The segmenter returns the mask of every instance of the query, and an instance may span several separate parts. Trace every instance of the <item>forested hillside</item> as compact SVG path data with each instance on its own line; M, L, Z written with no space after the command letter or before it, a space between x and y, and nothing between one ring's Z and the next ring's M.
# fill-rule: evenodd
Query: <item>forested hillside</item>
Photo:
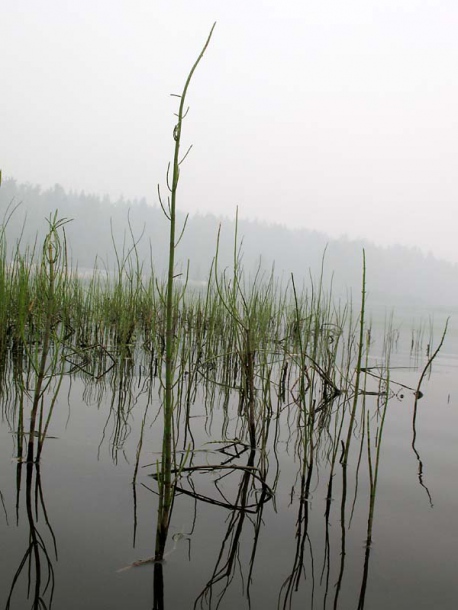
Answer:
M328 286L332 280L334 295L347 298L350 292L359 299L362 270L362 249L366 251L368 286L369 294L378 301L394 305L402 303L451 307L458 305L458 266L422 254L420 250L398 246L384 248L365 242L346 239L331 239L324 234L305 229L291 230L279 225L272 225L240 219L238 225L238 238L245 270L254 274L260 265L269 274L274 266L274 274L285 283L294 274L296 282L318 280L324 256L325 281ZM152 265L157 276L164 273L168 244L168 224L160 207L148 205L145 199L132 201L120 200L113 202L106 197L66 191L58 185L48 191L29 184L19 184L12 179L5 179L0 189L0 212L3 225L8 218L6 230L8 246L10 251L20 238L22 248L35 243L40 244L47 228L46 219L57 210L60 217L73 219L66 227L68 250L72 265L80 269L105 268L115 271L117 258L123 260L135 244L135 254L145 274L149 273ZM178 265L182 270L190 260L190 279L205 282L216 251L218 228L221 224L219 267L221 271L233 261L235 213L233 219L198 214L190 217L178 251ZM180 222L184 223L184 215L179 215Z

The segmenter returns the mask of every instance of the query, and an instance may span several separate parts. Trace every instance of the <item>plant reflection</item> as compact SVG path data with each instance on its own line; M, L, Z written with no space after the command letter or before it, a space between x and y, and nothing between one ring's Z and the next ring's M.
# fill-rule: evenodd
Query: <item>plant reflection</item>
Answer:
M29 462L25 464L26 470L26 487L25 492L26 512L29 529L29 544L14 575L6 605L6 610L11 608L14 593L20 578L26 569L27 581L27 598L32 600L32 609L51 609L53 598L55 581L53 564L45 538L38 529L37 524L41 514L43 516L49 532L56 561L57 561L57 549L56 540L47 513L41 481L39 464ZM18 472L17 481L22 480L19 471L25 466L20 462L17 466ZM18 498L21 493L18 488Z
M196 496L201 499L231 510L226 532L221 545L213 572L209 580L195 601L194 608L198 605L212 607L213 599L215 593L219 604L234 579L236 567L241 566L240 549L242 533L247 517L254 528L254 536L246 580L245 591L248 598L250 597L250 586L262 520L263 505L272 497L272 493L263 478L261 473L255 466L256 449L250 448L247 464L243 467L239 467L226 465L219 468L232 471L239 469L242 473L236 498L233 504L206 499L201 496ZM221 582L221 588L215 592L215 588ZM249 515L255 515L256 519L249 518Z

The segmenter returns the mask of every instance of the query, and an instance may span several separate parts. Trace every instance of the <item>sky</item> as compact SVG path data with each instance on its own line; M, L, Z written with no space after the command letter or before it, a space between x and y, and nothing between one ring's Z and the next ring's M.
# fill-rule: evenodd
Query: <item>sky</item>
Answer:
M334 237L364 238L382 245L399 244L418 247L438 257L458 263L458 2L454 0L254 0L41 0L2 0L0 24L1 87L0 104L0 167L4 176L48 188L57 183L67 189L129 199L145 197L152 204L158 204L157 184L164 190L166 169L173 152L173 131L178 94L212 27L217 22L211 43L191 82L187 100L190 108L183 127L183 150L194 145L182 166L178 206L181 210L234 217L237 206L241 217L322 231Z

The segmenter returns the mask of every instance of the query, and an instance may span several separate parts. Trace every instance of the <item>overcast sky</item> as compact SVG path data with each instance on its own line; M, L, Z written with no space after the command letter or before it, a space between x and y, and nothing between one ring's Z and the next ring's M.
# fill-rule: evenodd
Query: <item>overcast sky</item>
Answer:
M238 204L240 216L323 231L333 236L363 237L381 244L416 245L438 257L458 261L458 0L275 0L2 0L0 15L1 90L0 101L0 166L4 176L48 187L58 183L67 189L156 201L156 185L163 180L173 144L172 136L177 100L169 95L180 92L188 71L199 52L214 21L218 21L212 41L191 85L188 99L190 110L183 131L183 147L193 143L193 150L183 166L179 208L233 216Z

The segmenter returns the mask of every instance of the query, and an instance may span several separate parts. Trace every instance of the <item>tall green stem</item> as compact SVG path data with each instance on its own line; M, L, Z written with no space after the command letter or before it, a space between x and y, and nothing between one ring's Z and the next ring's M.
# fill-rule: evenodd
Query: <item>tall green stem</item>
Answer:
M161 470L158 474L159 494L158 519L157 526L155 552L155 558L158 562L163 559L174 495L174 486L172 481L173 423L174 400L173 391L175 380L175 358L177 341L174 334L175 308L179 298L174 289L175 267L175 250L182 236L176 237L176 206L178 186L180 175L180 165L186 157L189 150L180 161L180 149L183 120L186 114L185 107L186 94L193 75L209 44L215 25L214 24L203 48L189 73L182 93L180 97L180 103L177 116L178 120L173 133L175 143L172 172L172 182L168 184L170 195L166 211L161 200L162 208L170 223L167 283L166 292L166 326L165 349L165 383L164 390L165 394L163 407L164 421Z

